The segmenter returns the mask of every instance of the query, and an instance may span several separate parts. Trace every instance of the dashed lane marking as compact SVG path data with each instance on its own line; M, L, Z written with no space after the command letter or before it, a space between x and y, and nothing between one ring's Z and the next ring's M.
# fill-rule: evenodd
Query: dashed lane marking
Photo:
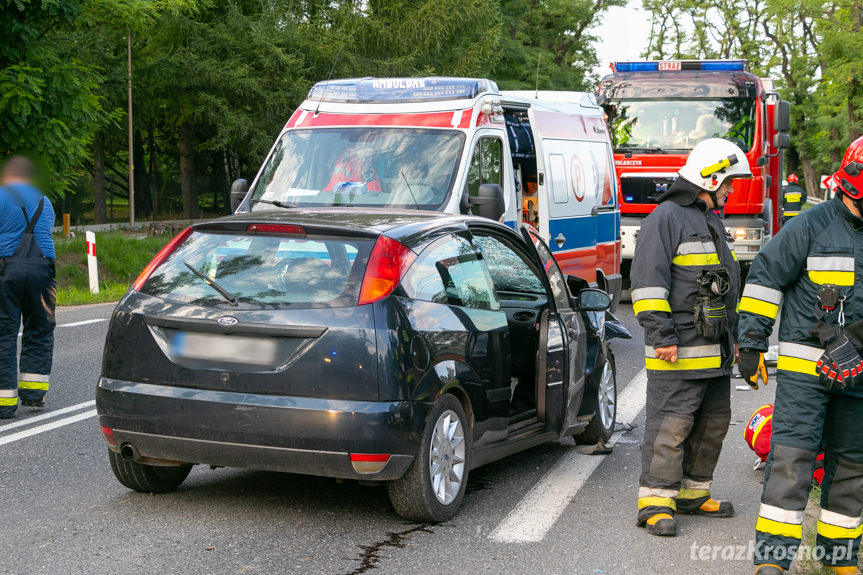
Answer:
M42 433L68 425L96 416L98 412L94 409L56 421L19 432L0 438L0 446L1 446Z
M95 400L91 400L79 404L51 411L37 416L31 417L0 426L0 433L4 433L12 429L30 425L38 422L57 417L64 414L80 410L95 405Z
M586 455L573 450L558 461L555 465L528 493L494 530L488 537L495 542L517 543L540 542L584 484L606 456ZM635 418L645 405L647 377L643 368L631 381L618 397L617 421L629 422ZM620 434L615 434L608 443L609 447L616 444Z

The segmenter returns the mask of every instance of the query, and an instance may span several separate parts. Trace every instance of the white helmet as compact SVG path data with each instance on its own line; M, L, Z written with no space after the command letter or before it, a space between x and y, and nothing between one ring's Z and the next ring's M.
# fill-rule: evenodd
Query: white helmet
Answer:
M742 150L736 145L727 140L719 138L711 138L698 143L693 149L688 157L685 165L679 170L678 176L703 189L710 192L716 191L727 178L751 178L752 176L746 157Z

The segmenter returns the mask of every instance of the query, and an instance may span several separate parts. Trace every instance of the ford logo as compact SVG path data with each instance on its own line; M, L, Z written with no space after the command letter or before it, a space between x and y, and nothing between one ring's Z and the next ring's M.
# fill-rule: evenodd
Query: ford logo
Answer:
M217 319L217 323L223 326L232 326L238 324L238 320L234 317L228 316L224 316L226 317L221 317Z

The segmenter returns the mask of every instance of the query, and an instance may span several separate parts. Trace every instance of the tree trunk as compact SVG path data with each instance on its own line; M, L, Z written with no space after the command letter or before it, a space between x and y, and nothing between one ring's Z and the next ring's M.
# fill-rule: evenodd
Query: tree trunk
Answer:
M804 156L801 156L801 160L806 187L807 195L811 197L824 198L824 192L820 188L820 179L810 159Z
M153 220L158 220L160 211L159 200L159 196L157 172L157 156L154 133L153 127L151 125L147 131L147 137L149 160L150 187L153 215Z
M106 219L105 186L104 142L102 133L98 132L95 136L93 142L93 150L94 170L93 174L94 186L94 221L97 225L105 223Z
M194 179L195 174L193 148L194 144L193 135L193 127L188 121L181 123L180 130L180 168L181 190L183 209L183 217L186 219L193 219L198 217L198 205Z
M150 179L145 160L145 153L142 130L135 130L134 135L134 165L136 166L135 173L135 207L136 219L143 220L147 218L152 220L152 216L150 196Z

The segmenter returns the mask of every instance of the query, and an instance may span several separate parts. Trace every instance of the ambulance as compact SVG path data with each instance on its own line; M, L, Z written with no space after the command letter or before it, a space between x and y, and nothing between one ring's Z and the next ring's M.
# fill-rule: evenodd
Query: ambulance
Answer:
M593 94L576 92L503 92L489 79L428 77L420 78L364 78L331 80L317 83L287 123L250 186L244 179L233 182L231 197L235 213L268 209L332 206L429 210L456 214L471 213L493 217L516 229L523 221L536 228L549 245L564 274L577 276L609 293L616 305L620 294L620 214L612 148L604 113Z

